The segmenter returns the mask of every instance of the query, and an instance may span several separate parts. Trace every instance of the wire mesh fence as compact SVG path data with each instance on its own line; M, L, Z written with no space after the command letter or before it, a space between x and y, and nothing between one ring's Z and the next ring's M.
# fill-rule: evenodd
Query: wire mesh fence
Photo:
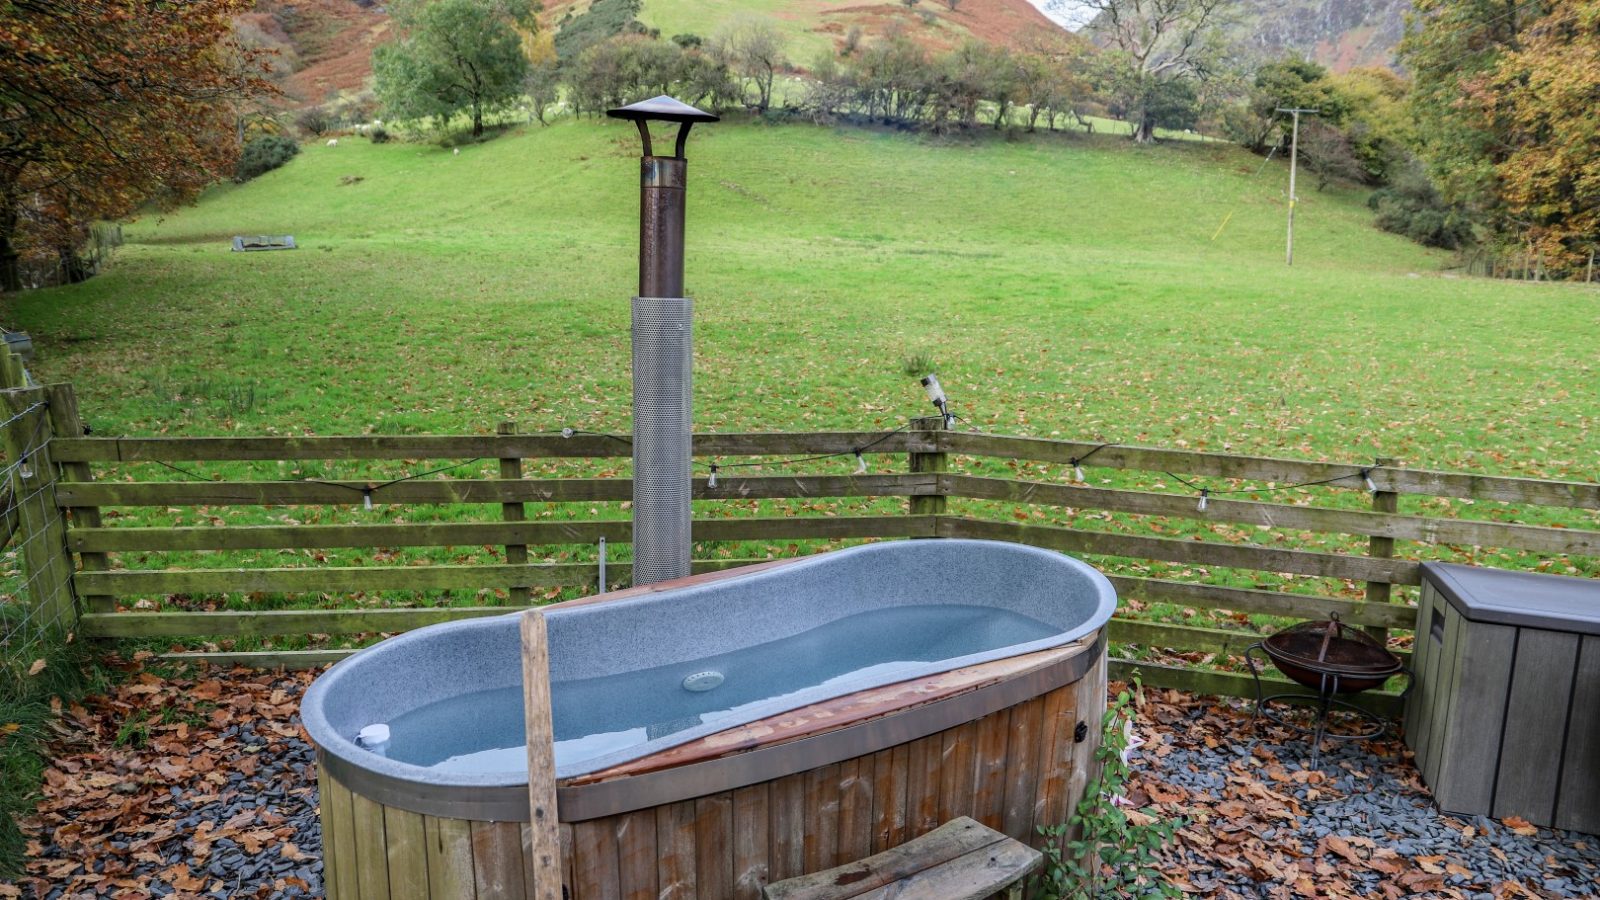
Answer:
M65 521L55 495L56 479L49 452L53 436L45 393L38 388L12 388L0 392L4 400L4 418L0 418L0 442L6 457L0 468L0 668L5 679L24 679L37 674L56 647L64 643L76 623L78 610L72 587L73 564L65 543Z

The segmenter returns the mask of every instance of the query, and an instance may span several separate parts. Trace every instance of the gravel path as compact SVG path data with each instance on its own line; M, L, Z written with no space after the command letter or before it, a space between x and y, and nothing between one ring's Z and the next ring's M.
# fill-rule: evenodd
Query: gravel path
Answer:
M214 898L321 897L322 871L313 756L295 714L310 673L271 674L239 669L177 679L137 673L114 693L68 711L37 816L25 824L33 838L28 879L14 886L0 885L0 897L79 898L207 897ZM1189 819L1165 855L1166 874L1191 897L1434 897L1485 900L1512 897L1600 897L1600 839L1483 819L1460 819L1438 813L1397 743L1328 745L1320 772L1305 770L1308 747L1276 727L1255 726L1242 708L1168 691L1150 691L1141 712L1138 733L1148 742L1138 753L1130 796L1149 813Z
M1308 770L1309 742L1279 727L1251 720L1247 704L1206 703L1176 692L1154 691L1142 712L1139 733L1148 742L1138 752L1135 768L1142 794L1164 815L1180 814L1191 820L1167 855L1168 876L1199 895L1225 897L1444 897L1489 900L1505 897L1594 897L1600 894L1600 838L1533 827L1516 819L1463 818L1440 813L1396 740L1377 743L1327 742L1318 771Z

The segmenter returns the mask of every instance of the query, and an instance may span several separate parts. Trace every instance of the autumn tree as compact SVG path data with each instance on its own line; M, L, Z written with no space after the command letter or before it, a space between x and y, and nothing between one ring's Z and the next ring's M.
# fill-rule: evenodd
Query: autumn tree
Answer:
M1468 82L1465 105L1477 127L1493 138L1495 148L1493 173L1506 217L1521 228L1524 241L1550 269L1576 271L1580 262L1590 258L1600 240L1600 105L1600 0L1557 0L1545 15L1530 24L1515 47L1509 48L1483 78Z
M169 206L193 198L201 189L233 171L239 149L235 126L237 103L272 88L261 76L260 55L233 40L234 17L250 9L250 0L194 0L181 4L149 0L10 0L0 7L0 291L21 288L20 261L24 256L74 258L92 220L123 217L147 201Z
M1522 48L1526 29L1543 16L1547 3L1504 0L1416 0L1407 33L1398 50L1398 59L1414 78L1408 103L1412 117L1424 125L1416 130L1415 145L1443 199L1467 209L1490 231L1505 231L1511 226L1501 199L1496 168L1510 153L1499 125L1462 105L1463 96L1486 86L1502 57Z
M1411 83L1387 68L1364 67L1329 75L1327 79L1334 93L1342 99L1346 112L1345 130L1351 141L1352 150L1367 179L1374 182L1386 182L1415 155L1409 148L1415 143L1418 125L1406 107Z
M734 19L715 36L713 43L715 54L733 70L749 80L756 88L758 112L765 112L771 105L775 76L778 70L788 64L784 51L783 36L773 21L764 17L741 16Z
M540 7L534 0L397 0L389 8L399 39L377 47L372 57L377 93L390 116L399 118L436 119L443 123L461 112L470 115L474 137L483 135L485 115L519 100L531 66L524 48L525 34L538 29L534 15Z
M1081 108L1093 93L1085 75L1090 67L1085 60L1097 51L1091 45L1073 36L1036 33L1024 38L1021 49L1013 52L1010 61L1013 68L1012 86L1017 104L1025 109L1028 132L1036 131L1038 120L1043 118L1052 131L1058 118L1072 116L1084 123Z
M1256 69L1237 114L1227 120L1227 136L1255 152L1263 152L1271 145L1283 143L1287 137L1288 120L1277 111L1284 108L1316 109L1323 121L1339 122L1345 114L1345 103L1329 82L1326 67L1302 57L1291 56L1262 64Z
M1100 78L1101 87L1130 123L1132 139L1140 143L1153 143L1157 125L1175 127L1177 121L1193 119L1198 107L1184 101L1198 96L1194 82L1209 77L1223 50L1223 28L1233 11L1234 0L1082 0L1081 6L1094 15L1086 31L1108 51L1102 56Z
M568 96L576 113L599 114L608 108L620 106L660 94L670 94L694 105L716 109L739 100L743 90L724 64L699 50L682 48L678 43L637 34L617 36L591 45L562 70Z
M1302 125L1299 143L1300 157L1317 177L1316 188L1320 192L1337 181L1355 182L1364 179L1364 172L1358 160L1349 134L1334 124L1309 118Z

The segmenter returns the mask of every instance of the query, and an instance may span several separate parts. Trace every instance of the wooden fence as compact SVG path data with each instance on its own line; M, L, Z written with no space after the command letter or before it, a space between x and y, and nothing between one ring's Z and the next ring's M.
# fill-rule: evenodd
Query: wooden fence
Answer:
M34 675L52 647L68 639L77 621L78 610L73 591L74 561L65 544L66 520L54 495L57 467L51 456L52 436L62 421L62 405L51 406L48 390L29 384L20 359L8 351L0 351L0 384L23 385L14 389L0 390L0 444L5 460L0 467L0 680L0 691L16 697L27 693L19 687Z
M1114 662L1114 678L1139 668L1148 684L1248 696L1249 676L1203 664L1235 657L1260 636L1244 617L1340 618L1379 634L1411 629L1414 613L1393 588L1419 584L1417 557L1477 559L1484 548L1510 548L1550 560L1600 554L1600 484L1414 470L1392 464L1343 464L946 431L939 420L918 420L899 432L700 434L693 441L697 459L725 461L714 487L697 477L695 540L756 547L756 555L696 559L696 572L762 561L769 542L958 537L1010 540L1088 557L1106 570L1125 599L1239 613L1237 627L1197 627L1121 613L1110 628L1113 644L1200 654L1192 666L1163 651L1156 659ZM221 639L385 634L458 618L503 613L548 588L596 589L597 566L529 549L626 544L631 529L618 505L632 499L627 477L528 477L527 466L625 459L632 453L625 436L518 434L509 425L485 435L293 437L105 437L84 435L69 386L50 386L51 492L66 515L65 545L78 559L72 581L81 611L78 631L94 638ZM452 460L487 461L491 476L312 480L195 473L195 465L242 471L262 462L414 467ZM346 565L312 550L489 546L497 562L422 565ZM458 511L451 521L309 523L277 514L303 507L360 511L369 506ZM273 666L321 664L353 651L259 649L182 654L190 658ZM1479 501L1495 506L1496 518L1452 518L1427 508L1400 513L1402 498L1418 496ZM858 453L885 471L862 474L767 474L799 465L841 468L836 462L784 459L835 454L852 465ZM751 516L751 501L813 501L855 497L851 515L817 515L790 506ZM296 554L296 566L225 567L204 563L248 551ZM260 601L308 592L326 592L325 609L259 609ZM137 611L170 598L234 598L234 608ZM491 601L467 607L429 605L429 591L477 591ZM216 511L240 506L268 512L276 524L226 525ZM581 505L570 521L529 517L527 504ZM210 516L206 524L137 525L143 515ZM626 562L608 569L611 586L628 581ZM341 593L369 598L358 608L338 608ZM1153 563L1174 568L1163 577L1137 574ZM1212 485L1199 503L1189 479ZM1093 471L1092 485L1071 478L1079 467ZM733 470L730 457L764 466ZM374 604L373 592L406 592ZM1222 526L1249 528L1245 541Z

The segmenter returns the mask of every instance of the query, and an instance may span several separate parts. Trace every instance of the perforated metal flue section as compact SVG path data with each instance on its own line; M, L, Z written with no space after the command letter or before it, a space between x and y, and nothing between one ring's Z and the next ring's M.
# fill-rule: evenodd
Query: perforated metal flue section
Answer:
M685 298L634 298L632 302L634 461L634 584L646 584L690 575L692 364L692 300Z

